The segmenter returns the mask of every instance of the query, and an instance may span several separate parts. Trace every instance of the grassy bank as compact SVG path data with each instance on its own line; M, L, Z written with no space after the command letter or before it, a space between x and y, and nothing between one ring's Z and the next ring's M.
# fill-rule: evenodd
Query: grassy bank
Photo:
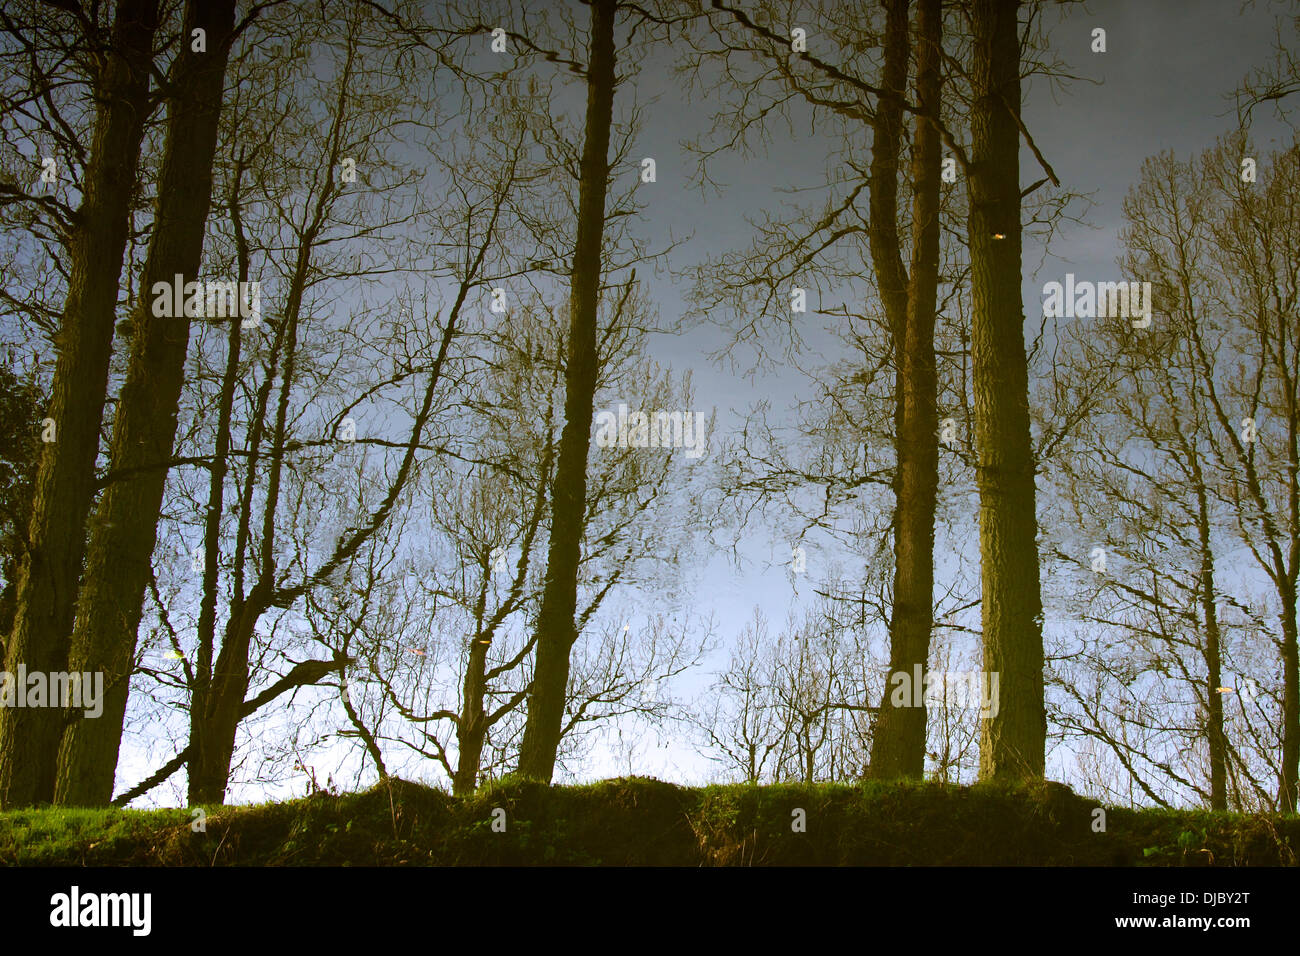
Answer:
M1268 817L1206 812L1105 808L1105 832L1095 832L1097 805L1060 785L959 787L919 783L680 787L655 780L628 778L582 786L548 787L524 781L502 781L466 799L395 779L359 794L323 794L284 803L206 808L205 832L193 832L190 810L160 811L39 809L0 813L0 863L7 865L220 865L933 865L1296 865L1300 844L1300 816Z

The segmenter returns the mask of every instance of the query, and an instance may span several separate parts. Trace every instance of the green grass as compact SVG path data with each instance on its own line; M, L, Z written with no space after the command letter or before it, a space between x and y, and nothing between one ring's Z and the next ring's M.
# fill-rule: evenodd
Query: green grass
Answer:
M1191 811L1106 809L1106 832L1094 832L1094 804L1059 784L951 786L916 782L849 784L681 787L647 778L625 778L581 786L552 787L521 780L502 780L465 799L398 779L352 795L322 794L278 804L206 808L206 831L192 832L190 810L131 811L48 808L0 813L0 864L9 865L603 865L1068 865L1113 866L1297 865L1300 816L1273 817ZM792 831L800 809L807 831ZM505 831L493 826L504 810Z

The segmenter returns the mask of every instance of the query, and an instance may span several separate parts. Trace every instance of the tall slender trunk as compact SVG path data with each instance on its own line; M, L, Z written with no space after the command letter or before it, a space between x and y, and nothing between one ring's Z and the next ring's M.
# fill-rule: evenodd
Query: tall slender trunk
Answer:
M1279 803L1282 810L1295 813L1300 796L1300 637L1297 621L1297 585L1300 580L1300 400L1296 388L1297 370L1293 364L1284 379L1289 382L1287 418L1287 546L1285 563L1279 561L1282 579L1280 583L1283 673L1283 732L1281 769L1279 785ZM1285 342L1285 319L1279 316L1279 329L1281 341Z
M906 89L909 52L908 31L908 12L910 0L884 0L886 15L882 88L885 92L880 96L872 122L872 151L868 185L870 226L868 238L874 273L891 335L896 379L901 375L908 303L907 274L903 263L897 222L899 154L902 140L902 104ZM903 402L900 395L895 396L895 426L901 427Z
M934 523L938 484L937 417L937 377L933 344L938 282L941 145L937 125L918 117L913 150L913 249L903 328L896 347L897 456L894 541L895 567L891 629L891 673L914 674L914 666L927 667L932 626ZM874 777L921 776L925 765L926 707L895 706L892 693L883 699L872 742L870 773ZM917 104L922 113L938 118L941 84L941 0L919 0L917 20ZM887 23L886 58L887 83L893 79L889 65L899 41ZM907 53L905 45L900 54L905 68ZM890 24L897 14L890 7Z
M242 687L239 680L229 681L232 656L246 658L253 628L264 607L265 584L245 594L244 565L252 537L254 490L266 427L266 416L276 369L292 322L282 322L275 331L267 363L267 375L257 392L251 432L247 439L248 453L238 516L232 578L233 599L219 654L214 665L217 591L217 558L229 442L234 380L238 376L239 346L237 329L231 328L218 424L216 466L210 487L205 529L205 575L198 630L198 645L189 712L188 796L190 803L223 803L228 776L229 754L233 752L234 730L230 730L231 750L226 752L219 741L228 734L216 724L215 713L229 714L229 706L215 706L220 695L244 694L247 683L246 669ZM247 275L248 255L237 194L230 201L241 275Z
M229 764L221 759L222 748L217 742L223 735L215 725L213 701L218 694L232 692L229 680L217 682L216 673L228 674L232 654L242 647L244 660L256 620L262 609L259 603L267 588L256 588L245 596L243 566L252 532L253 510L253 489L265 427L265 416L274 374L288 325L284 322L276 332L270 353L267 377L258 390L254 423L248 442L249 452L237 527L232 588L234 594L220 652L214 665L217 589L217 557L232 406L234 378L238 375L239 353L238 333L233 327L228 342L227 365L223 379L222 404L219 411L216 470L210 485L205 530L205 561L204 591L200 609L194 682L190 690L189 729L188 793L190 803L223 803ZM247 251L238 214L238 196L232 198L232 213L240 254L240 274L246 273ZM243 686L236 691L242 696L246 689L246 674Z
M283 364L272 432L260 542L259 577L247 596L235 600L204 699L191 702L191 743L194 749L189 763L189 798L191 803L224 803L236 736L251 672L249 652L257 620L269 608L275 580L275 520L283 471L290 399L296 379L299 320L312 246L319 232L321 200L318 204L315 226L302 237L286 298L283 339ZM245 540L251 529L252 487L247 484L241 521ZM247 481L253 478L256 461L250 457ZM237 546L236 560L242 561L243 551ZM268 366L268 377L273 374L274 364Z
M1221 668L1221 636L1215 601L1215 576L1207 497L1198 462L1193 462L1194 476L1196 482L1198 543L1200 555L1200 600L1205 629L1204 657L1207 667L1207 737L1209 749L1211 794L1211 810L1227 810L1226 777L1226 740L1224 735L1223 700L1219 689L1222 685Z
M973 307L971 340L980 520L984 670L999 675L1001 693L996 715L982 720L980 779L1042 778L1045 767L1046 719L1044 705L1042 615L1036 535L1035 463L1032 452L1027 394L1028 374L1023 328L1019 162L1020 59L1017 0L972 0L970 11L972 30L972 82L969 235Z
M36 482L28 539L31 547L22 558L8 665L24 664L28 671L59 672L67 670L77 591L85 544L85 523L95 495L95 467L107 387L118 293L144 127L148 115L152 46L159 19L157 0L122 0L95 79L96 119L75 235L70 244L69 288L59 335L49 415L57 425L56 441L45 445ZM53 799L64 711L57 707L0 709L0 808L28 805Z
M205 518L203 591L198 621L198 646L190 702L191 752L200 750L192 744L197 736L196 729L205 713L211 687L216 625L216 611L219 581L219 540L227 474L234 387L239 365L240 345L238 326L232 323L228 341L227 364L224 372L218 410L217 441ZM241 258L241 277L246 275L246 253Z
M1282 605L1281 620L1283 635L1282 653L1283 665L1282 754L1279 785L1279 810L1292 813L1296 812L1300 775L1300 643L1297 625L1297 589L1294 574L1282 582L1281 593Z
M873 118L869 192L869 247L875 280L889 329L894 366L894 429L897 464L892 483L895 502L893 521L895 561L895 598L890 621L890 666L884 694L873 730L868 775L879 779L905 774L904 737L917 716L911 712L912 694L898 707L890 690L894 673L902 671L910 676L909 650L904 634L908 620L898 592L900 573L900 518L904 472L904 359L908 314L908 279L902 258L897 224L899 155L902 137L902 98L906 90L909 49L908 0L883 0L886 16L881 89L885 92L879 97ZM921 707L919 718L924 727L925 710Z
M550 782L553 775L567 693L571 648L576 639L575 616L578 571L586 502L586 477L597 370L596 330L600 288L609 148L615 80L614 22L617 0L592 0L589 46L588 93L584 147L580 165L579 208L570 303L569 353L566 374L565 424L562 431L553 496L547 571L537 626L537 647L526 724L521 744L519 774Z
M158 317L152 312L152 286L197 278L211 196L212 173L230 35L234 21L234 0L191 0L186 5L181 47L171 79L173 89L155 222L141 284L142 295L133 315L134 334L128 371L115 414L109 471L118 473L102 496L92 525L72 642L71 670L105 673L103 713L96 720L70 720L61 745L55 803L75 805L108 805L111 798L145 588L149 578L159 516L175 435L190 329L186 316ZM206 50L196 53L188 41L196 28L205 31Z
M221 530L228 470L235 387L240 373L241 337L240 323L232 322L228 330L226 362L218 402L214 457L210 478L204 525L204 567L200 605L197 624L197 647L190 694L191 742L195 739L195 724L205 713L211 685L216 634ZM248 280L251 256L241 213L241 186L245 165L242 157L237 161L228 203L236 253L237 280L241 282ZM253 454L249 460L250 478L255 471L256 451L261 441L259 428L249 441ZM270 377L259 395L258 421L264 421L264 396L269 396ZM237 563L236 580L232 587L236 594L243 595L242 565ZM246 541L248 523L245 519L241 524L242 540Z
M1227 810L1226 774L1227 742L1224 729L1223 700L1219 689L1222 685L1222 664L1221 631L1215 599L1215 573L1211 518L1205 478L1199 449L1194 438L1190 441L1180 430L1177 434L1178 446L1196 497L1195 515L1199 564L1198 597L1203 621L1205 642L1202 652L1207 671L1205 690L1207 706L1205 731L1208 745L1210 766L1210 802L1212 810ZM1199 370L1193 367L1193 391L1199 390Z

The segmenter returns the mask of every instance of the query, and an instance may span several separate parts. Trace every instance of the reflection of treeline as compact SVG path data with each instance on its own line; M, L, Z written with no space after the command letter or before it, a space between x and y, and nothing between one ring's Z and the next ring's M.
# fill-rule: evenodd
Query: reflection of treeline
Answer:
M962 16L941 18L933 5L898 0L874 24L879 71L855 75L824 51L788 56L782 25L727 7L743 41L728 36L721 128L743 142L798 112L780 94L804 101L820 132L845 145L829 159L824 202L759 222L750 248L713 257L696 271L705 309L730 314L736 349L750 347L775 360L773 342L800 344L781 306L789 282L822 287L866 277L867 308L823 307L840 325L843 352L810 372L793 419L776 425L765 403L752 411L728 469L739 515L797 515L799 535L815 535L862 562L861 580L832 594L842 641L865 629L884 676L937 667L932 632L980 654L983 671L1000 673L1005 712L980 726L979 777L1037 775L1050 742L1051 764L1099 795L1164 804L1294 808L1299 727L1294 616L1300 521L1294 502L1295 316L1285 277L1291 267L1289 154L1274 159L1279 182L1241 176L1250 145L1236 140L1185 173L1168 157L1151 161L1129 198L1122 273L1142 283L1087 283L1077 304L1072 280L1044 285L1044 319L1025 357L1018 224L1048 237L1076 197L1058 188L1050 153L1017 118L981 99L981 92L1019 104L1010 3L959 3ZM845 702L869 704L860 742L871 776L946 774L947 716L891 705L888 693L862 685L848 695L816 690L802 713L833 714ZM704 724L734 772L751 779L761 771L751 756L781 749L805 719L791 712L762 726L772 707L740 704L718 724L708 712ZM781 682L733 659L721 691L735 701L758 700ZM1031 52L1044 42L1042 10L1021 8L1022 74L1051 70ZM927 55L939 37L968 57L963 70L927 74ZM1043 175L1023 189L1015 153L1025 141ZM965 190L947 188L935 140L960 169ZM1089 569L1089 553L1100 541L1116 559L1103 574ZM1228 691L1254 681L1270 691L1244 703ZM967 571L975 519L979 528L978 578ZM788 780L808 771L769 765L760 772ZM1280 88L1263 80L1243 103ZM899 201L898 184L910 186L911 210ZM871 111L844 108L877 95Z
M0 711L0 805L126 803L185 770L191 804L324 762L356 781L425 772L463 795L510 772L537 780L648 757L646 741L675 720L693 728L703 754L746 781L921 777L1024 782L1060 772L1096 795L1159 804L1295 808L1300 729L1296 607L1300 561L1300 353L1295 152L1283 151L1241 177L1246 137L1226 139L1192 163L1153 156L1127 198L1122 273L1143 282L1088 284L1099 318L1077 308L1071 275L1026 344L1020 270L1026 237L1048 239L1074 203L1019 113L1024 77L1051 72L1044 10L1009 0L892 0L860 10L815 2L787 25L764 7L594 0L549 23L502 4L274 5L239 14L233 2L129 0L82 15L32 1L6 7L0 111L3 302L12 338L36 341L37 368L0 379L0 615L8 669L105 674L103 716ZM668 154L647 158L637 70L673 54L675 90L704 93L712 129L686 146L702 186L720 159L809 123L826 159L823 193L754 222L748 248L683 254L639 232L682 175ZM793 583L809 582L782 630L730 622L731 657L701 701L680 699L713 636L694 561L730 534L802 541ZM794 408L758 402L729 436L695 410L691 375L657 365L652 346L705 316L728 336L715 358L799 377ZM889 691L896 675L997 674L998 704L986 713ZM687 317L660 317L645 272L668 257L693 284ZM141 781L116 781L121 746L149 750L155 770ZM811 298L835 349L805 349ZM11 144L35 140L42 162Z
M15 246L45 248L17 273L7 307L59 348L43 368L59 439L21 459L35 469L35 494L6 494L35 506L11 525L33 533L32 548L7 539L8 656L54 672L59 661L108 675L103 718L62 723L62 715L0 714L0 803L108 803L124 730L148 714L184 744L119 799L145 794L184 766L190 802L223 800L244 751L271 761L279 778L324 740L357 773L386 775L392 761L433 762L462 791L515 766L525 725L543 710L563 718L542 728L538 753L565 756L586 748L590 730L628 710L660 720L670 705L634 693L698 660L704 629L666 615L628 617L634 591L670 587L703 499L694 462L623 447L587 457L593 399L613 393L652 407L690 407L690 379L658 367L645 353L656 319L631 266L653 260L621 223L638 205L623 184L633 124L614 123L609 103L593 109L578 182L569 179L570 118L549 112L554 85L579 102L590 85L612 96L614 4L597 4L594 36L534 36L601 67L598 77L547 73L528 55L503 74L470 70L487 36L476 17L453 11L416 31L414 6L385 14L335 3L311 10L258 9L236 22L234 3L190 4L170 13L153 0L127 0L96 24L29 6L7 22L7 104L36 93L61 176L43 196L14 187L5 210L29 217ZM544 593L567 583L568 614L537 631ZM548 697L534 678L544 648L570 675ZM110 36L103 70L80 73L88 58L54 56L96 44ZM67 258L73 267L51 283L38 264ZM149 223L140 245L125 242L131 214ZM265 321L197 323L221 311ZM555 555L557 539L576 549L568 567ZM573 279L546 270L569 258ZM15 412L28 434L36 407Z

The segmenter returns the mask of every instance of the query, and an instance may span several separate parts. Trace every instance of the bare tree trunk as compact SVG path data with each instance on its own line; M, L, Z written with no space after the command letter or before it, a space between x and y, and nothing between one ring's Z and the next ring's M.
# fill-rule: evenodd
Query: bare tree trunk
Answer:
M1300 797L1300 637L1297 619L1297 579L1300 574L1300 408L1297 404L1296 372L1284 373L1291 386L1287 394L1287 431L1286 490L1287 497L1286 562L1279 562L1279 591L1283 637L1283 734L1279 789L1279 803L1282 810L1295 814ZM1279 322L1279 338L1284 339L1284 319Z
M895 562L894 601L890 619L890 668L872 736L869 776L884 779L907 774L906 739L918 718L924 729L925 708L911 708L912 694L898 707L890 691L892 675L901 671L909 676L913 673L906 633L910 622L904 594L913 580L905 576L903 565L907 548L902 535L902 503L906 452L904 448L904 360L908 313L908 279L902 259L897 223L898 158L902 139L902 99L906 90L909 53L908 0L885 0L886 19L881 87L885 92L878 100L872 123L872 151L869 188L869 243L875 280L889 327L894 363L894 429L897 463L892 484L895 501L893 520ZM923 750L918 756L916 775L920 775Z
M248 444L251 451L238 520L233 599L218 659L214 665L217 589L217 543L220 530L234 378L238 369L238 331L232 330L223 382L217 441L217 459L210 488L205 530L205 560L204 589L199 618L199 647L190 694L188 791L190 803L223 803L230 755L222 762L213 705L215 696L247 691L247 650L267 587L256 587L247 595L243 594L243 562L252 532L251 527L254 513L252 490L264 428L266 404L273 380L273 371L289 322L277 333L271 353L267 377L259 391L256 418ZM237 211L238 196L232 198L232 210L240 252L241 273L245 272L247 252ZM229 679L232 655L245 661L242 681ZM233 749L234 730L229 734Z
M457 795L472 794L476 788L488 723L484 707L486 661L489 642L476 635L471 643L463 686L464 705L457 726L458 755L456 772L453 777L453 793Z
M886 12L884 62L881 86L886 94L880 96L872 123L873 134L869 189L869 245L878 289L890 328L897 375L901 375L908 297L907 276L901 256L897 222L898 159L902 136L902 104L906 89L909 52L908 29L908 11L910 0L885 0ZM895 428L901 428L902 395L896 395Z
M569 350L566 377L565 423L562 433L554 487L546 579L537 626L536 658L519 763L519 774L550 782L553 775L567 693L571 648L576 638L575 617L577 581L586 502L586 475L597 374L596 327L602 269L602 250L615 77L614 24L617 0L593 0L589 43L588 92L584 148L580 166L579 209L570 304Z
M896 347L897 457L894 544L895 558L890 673L913 674L915 665L927 669L932 624L934 520L937 494L937 378L933 343L936 312L940 229L939 217L941 146L937 126L918 117L913 154L913 249L904 325ZM870 773L877 778L923 775L926 731L926 707L893 706L893 694L885 693L873 737ZM917 96L919 109L937 121L940 95L941 0L920 0L917 21ZM900 56L906 70L906 3L900 12L891 5L886 31L886 89L892 89L891 60ZM894 20L902 15L901 38Z
M235 602L203 701L196 696L191 702L191 743L193 750L189 765L189 799L191 803L224 803L235 739L250 675L249 651L257 620L272 605L275 576L274 533L284 460L289 406L297 368L299 318L312 246L319 232L321 198L318 202L315 228L306 231L299 246L294 273L287 292L284 325L284 361L272 435L260 545L259 578L247 596ZM252 495L247 493L241 523L252 521ZM253 477L255 462L250 459L248 479ZM241 528L241 537L250 534L250 527Z
M235 730L229 733L231 749L222 761L223 748L218 742L224 735L215 724L217 711L229 715L228 700L225 709L215 706L215 698L247 691L247 651L256 619L263 610L267 585L255 586L249 594L244 593L244 562L252 535L254 509L252 492L265 431L266 412L277 364L292 322L284 322L276 331L267 365L267 377L258 390L254 420L248 442L249 453L236 535L233 589L235 593L220 650L214 666L219 540L235 380L238 374L239 348L238 329L231 327L218 419L217 456L209 489L208 513L205 517L205 568L198 631L198 650L190 699L189 794L190 803L223 803ZM239 211L238 178L230 204L241 278L247 274L249 252ZM231 657L244 659L243 678L230 679Z
M1281 591L1282 605L1281 619L1283 634L1282 652L1283 664L1283 718L1282 751L1279 788L1279 809L1285 812L1295 813L1297 806L1300 771L1300 643L1297 632L1297 591L1293 577L1282 581Z
M1191 463L1193 478L1196 482L1198 542L1201 562L1200 573L1200 600L1205 629L1204 657L1207 667L1207 735L1210 764L1211 810L1227 810L1226 779L1226 740L1224 732L1221 668L1221 636L1215 601L1215 579L1210 520L1206 490L1199 462L1192 456Z
M24 663L29 671L65 672L85 542L85 523L95 494L95 470L112 347L118 291L145 122L148 116L152 46L159 19L157 0L122 0L95 80L96 118L76 236L71 243L71 268L52 389L50 415L57 427L56 440L46 445L37 479L28 539L31 547L23 556L8 663ZM0 709L0 808L28 805L53 799L64 711L57 707Z
M1028 374L1023 332L1019 166L1020 55L1017 0L971 0L972 84L969 236L973 294L972 357L980 519L984 670L999 675L1001 693L997 714L982 721L980 778L985 779L1042 778L1045 767L1046 718L1044 709L1042 615L1036 535L1035 466L1031 442L1027 394Z
M500 610L489 625L485 618L491 571L488 566L484 566L484 576L474 611L475 630L469 642L465 672L462 684L462 706L455 723L457 735L457 765L452 777L454 795L470 795L477 787L486 735L493 720L484 707L488 683L487 656L496 630L502 619ZM545 503L545 479L539 483L535 520L523 538L523 555L530 551ZM523 583L523 575L519 574L512 589L512 597L517 596Z
M54 802L72 805L107 805L111 798L144 594L156 539L156 530L177 424L177 415L189 338L189 321L185 316L155 317L150 296L142 296L132 318L134 328L130 363L115 415L109 473L116 472L98 505L87 550L85 575L72 641L72 670L105 673L103 712L96 721L72 719L64 735ZM212 172L230 35L234 24L234 0L191 0L186 6L181 47L171 79L173 90L155 224L140 289L151 290L156 282L171 283L175 276L197 279L211 194ZM195 53L189 40L196 28L205 31L205 51Z
M192 704L188 792L188 800L191 805L224 803L237 728L243 715L244 695L247 691L250 671L248 652L256 623L266 605L260 587L255 586L248 599L242 602L227 626L210 685L205 708L200 712Z
M205 715L211 687L218 597L221 525L224 508L226 478L228 474L235 387L240 372L241 334L240 323L232 322L228 331L226 360L218 403L214 458L210 478L204 528L204 567L200 607L197 624L197 650L190 691L190 714L191 740L196 736L197 715ZM242 159L236 165L228 203L236 252L237 281L247 281L250 267L250 251L243 223L240 195L244 165ZM254 460L250 460L250 480L255 471L256 449L261 443L261 429L256 429L248 444L254 451ZM242 569L237 564L235 593L243 595ZM246 518L241 524L241 531L246 536L249 530ZM270 376L267 377L264 395L269 394ZM282 340L277 336L273 355L278 354L278 343ZM246 502L241 518L248 514ZM259 414L259 422L265 418Z
M240 718L244 719L282 695L296 688L316 684L332 673L338 672L340 676L354 661L345 655L338 654L330 661L315 660L302 662L295 665L288 674L254 697L244 702L240 709ZM123 806L162 783L176 771L190 761L193 753L192 743L143 781L112 800L112 806ZM376 758L381 779L387 776L381 761ZM373 743L373 739L368 739L367 744Z

